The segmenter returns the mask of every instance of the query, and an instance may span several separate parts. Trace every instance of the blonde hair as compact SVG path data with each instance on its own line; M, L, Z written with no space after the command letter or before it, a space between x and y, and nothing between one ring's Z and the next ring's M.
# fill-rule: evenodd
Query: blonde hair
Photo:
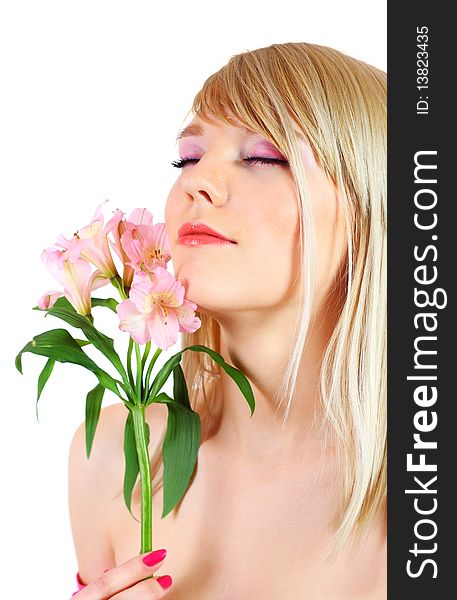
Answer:
M228 63L208 78L194 99L191 111L203 119L216 118L233 124L229 115L233 115L240 123L270 140L287 158L297 188L300 223L300 244L301 292L297 323L286 368L275 399L287 402L285 420L290 407L311 320L315 283L315 246L311 211L304 168L297 141L300 136L307 138L318 163L334 183L341 196L346 213L347 247L346 265L334 283L334 288L344 292L337 323L325 351L321 368L319 394L327 424L333 434L342 475L341 503L333 524L333 542L337 554L349 540L360 539L383 505L386 494L386 122L386 74L374 67L331 48L307 43L277 44L232 56ZM210 417L213 394L220 371L206 353L184 352L182 363L187 382L193 382L189 390L191 406L201 414L202 424ZM200 312L202 327L193 334L182 334L182 345L203 344L219 351L220 329L216 319Z

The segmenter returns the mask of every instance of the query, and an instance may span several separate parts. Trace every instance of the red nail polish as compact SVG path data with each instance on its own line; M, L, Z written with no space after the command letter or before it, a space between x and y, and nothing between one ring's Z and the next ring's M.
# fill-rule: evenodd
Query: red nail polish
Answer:
M160 584L163 589L166 589L168 588L173 584L171 576L167 575L165 575L157 578L157 582Z
M147 555L143 557L143 562L148 566L153 566L158 563L162 561L165 558L166 554L166 550L164 549L160 549L155 551L154 551Z

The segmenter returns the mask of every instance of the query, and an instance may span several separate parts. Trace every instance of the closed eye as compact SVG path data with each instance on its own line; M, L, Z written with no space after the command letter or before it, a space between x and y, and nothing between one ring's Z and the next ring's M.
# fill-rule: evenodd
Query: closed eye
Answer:
M258 164L281 165L288 165L288 161L284 159L280 159L268 157L246 157L242 161L252 164ZM177 168L182 168L188 164L198 162L199 158L184 158L172 162L171 165Z

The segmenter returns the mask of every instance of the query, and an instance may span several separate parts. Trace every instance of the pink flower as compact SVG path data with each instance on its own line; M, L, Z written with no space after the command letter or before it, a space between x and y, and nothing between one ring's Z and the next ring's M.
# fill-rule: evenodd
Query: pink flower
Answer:
M51 291L47 292L40 297L37 303L38 307L42 310L46 310L52 308L54 305L56 300L64 294L60 291Z
M93 219L90 224L77 231L71 240L67 239L61 234L55 244L68 251L69 260L74 262L81 257L85 259L95 266L105 278L111 279L118 274L111 254L107 235L109 232L108 226L104 228L104 219L101 208L106 201L97 206Z
M137 272L142 271L150 274L157 267L166 268L166 264L171 258L169 243L164 223L152 224L152 215L150 224L138 224L134 227L128 227L121 237L121 244L123 249L129 260L128 264Z
M132 338L139 344L144 344L152 339L157 346L165 350L176 343L179 331L192 333L202 325L200 319L195 316L196 304L184 298L185 289L177 279L163 267L157 267L149 274L140 271L135 273L130 291L129 299L118 304L117 311L120 321L120 330L129 332Z
M42 256L43 261L51 273L62 285L64 289L64 295L69 301L78 313L82 315L89 315L91 312L91 291L104 285L109 283L109 279L103 276L99 271L91 272L90 264L81 257L71 261L68 251L51 248L43 251ZM53 295L59 292L51 292L40 298L43 308L48 302L48 308L55 302L56 296L52 302ZM46 295L50 297L46 301Z
M113 218L106 224L106 230L113 233L114 242L110 240L110 244L121 260L124 266L123 275L123 283L125 289L130 288L133 278L134 270L130 263L130 258L126 253L121 242L122 235L128 230L134 229L138 225L151 226L153 219L152 214L146 209L137 208L132 211L127 220L123 219L124 213L119 210L115 210Z

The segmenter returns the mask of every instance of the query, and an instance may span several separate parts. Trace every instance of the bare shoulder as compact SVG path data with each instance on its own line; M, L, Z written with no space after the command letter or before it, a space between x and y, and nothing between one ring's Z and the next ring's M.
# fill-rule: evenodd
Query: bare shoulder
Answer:
M107 503L114 490L116 466L121 456L123 439L121 435L122 419L126 412L125 407L120 403L102 409L94 440L90 457L86 456L85 425L83 421L76 430L71 441L69 456L68 483L70 519L79 571L83 580L88 583L93 580L107 568L111 566L113 558L109 536L104 518L103 506Z
M98 493L107 498L111 492L111 477L116 466L119 454L123 448L123 438L122 434L127 412L122 403L116 403L101 410L100 416L89 459L86 454L85 423L81 423L74 433L70 448L69 461L69 471L71 490L79 499L84 492L84 488L95 486Z
M70 445L68 479L70 519L79 571L84 582L91 582L106 569L114 566L114 558L107 518L106 506L122 491L124 468L124 453L123 446L125 422L129 412L120 401L102 409L89 460L86 454L85 429L84 421L79 425L74 434ZM166 407L156 405L147 410L147 418L154 440L166 425L167 412Z

